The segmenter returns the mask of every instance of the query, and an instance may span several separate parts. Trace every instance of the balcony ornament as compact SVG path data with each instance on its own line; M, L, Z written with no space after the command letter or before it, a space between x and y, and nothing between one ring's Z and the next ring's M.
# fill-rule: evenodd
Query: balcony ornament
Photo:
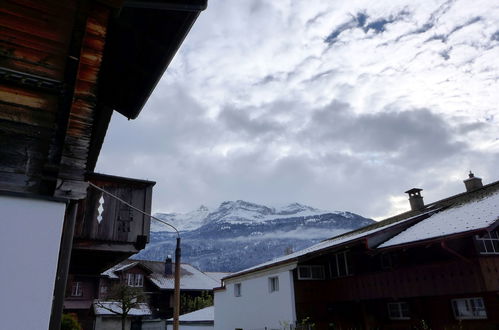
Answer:
M97 220L99 224L100 224L103 218L102 216L104 209L104 200L103 193L101 193L101 196L99 200L98 213Z

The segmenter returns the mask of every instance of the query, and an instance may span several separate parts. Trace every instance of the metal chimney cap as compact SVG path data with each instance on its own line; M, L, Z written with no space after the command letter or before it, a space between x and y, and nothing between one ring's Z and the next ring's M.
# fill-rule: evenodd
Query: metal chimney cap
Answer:
M413 188L407 191L404 192L410 194L415 194L420 192L424 189L417 188Z

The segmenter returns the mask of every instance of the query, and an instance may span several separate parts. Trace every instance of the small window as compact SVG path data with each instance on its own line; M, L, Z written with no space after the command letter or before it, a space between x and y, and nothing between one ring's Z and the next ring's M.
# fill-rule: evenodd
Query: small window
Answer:
M320 280L324 279L324 267L321 265L302 265L298 267L298 279L303 280Z
M279 279L276 275L276 277L271 277L268 279L269 285L269 291L270 293L274 292L279 291Z
M388 310L389 318L393 320L406 320L410 319L409 308L409 304L406 302L395 302L391 303L388 303Z
M486 319L487 316L483 300L480 296L476 298L472 298L454 299L452 301L452 306L455 318L459 320L464 319Z
M351 264L349 261L349 255L348 251L344 251L344 252L337 253L332 256L331 263L331 276L334 278L347 276L352 274Z
M237 283L235 284L234 285L234 296L236 297L240 297L241 295L241 283Z
M143 287L143 276L142 274L138 274L128 273L127 276L127 282L128 286L133 287Z
M481 255L482 254L499 254L499 231L495 230L487 233L481 236L476 236L475 238L478 244L478 249Z
M82 284L81 282L73 282L71 292L71 296L75 296L79 297L83 295Z

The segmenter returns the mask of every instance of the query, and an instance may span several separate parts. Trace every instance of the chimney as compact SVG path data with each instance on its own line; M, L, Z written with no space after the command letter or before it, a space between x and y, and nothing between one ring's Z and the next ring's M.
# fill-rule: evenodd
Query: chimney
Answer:
M411 208L411 210L415 211L422 210L424 207L424 202L420 192L423 190L418 188L417 188L413 188L405 192L405 193L409 194L409 200Z
M480 188L483 187L482 180L481 178L473 176L475 175L470 171L468 179L463 180L464 183L466 188L466 191L469 192Z
M172 259L170 255L168 255L165 260L165 275L171 275L173 274L172 265Z

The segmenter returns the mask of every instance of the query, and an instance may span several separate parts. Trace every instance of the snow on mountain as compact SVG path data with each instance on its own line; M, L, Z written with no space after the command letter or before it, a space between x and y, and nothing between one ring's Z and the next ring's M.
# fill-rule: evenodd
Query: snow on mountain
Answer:
M197 209L187 213L158 213L154 214L154 216L164 221L169 223L175 227L180 231L188 231L196 229L202 226L206 218L210 212L209 208L203 205L202 205ZM151 227L150 231L153 232L172 231L167 226L157 221L151 220Z
M158 213L154 215L163 221L170 223L178 229L183 231L190 230L194 230L206 224L215 222L220 223L241 224L260 223L278 219L293 217L305 217L329 213L338 214L346 212L332 212L321 210L308 206L297 203L292 203L288 205L276 208L238 200L236 201L226 201L221 203L219 207L211 212L207 207L203 206L194 211L185 214L177 213ZM154 221L151 226L151 232L169 231L169 229L164 225Z
M211 211L206 206L185 214L173 213L162 213L155 215L182 230L182 259L205 271L220 271L231 272L246 268L282 255L286 251L303 249L322 240L369 224L374 221L353 213L340 211L330 212L297 203L294 203L280 207L271 207L238 200L224 202L217 208ZM173 254L176 235L161 224L157 225L153 221L151 225L152 231L149 244L135 258L150 260L163 260L168 255Z

